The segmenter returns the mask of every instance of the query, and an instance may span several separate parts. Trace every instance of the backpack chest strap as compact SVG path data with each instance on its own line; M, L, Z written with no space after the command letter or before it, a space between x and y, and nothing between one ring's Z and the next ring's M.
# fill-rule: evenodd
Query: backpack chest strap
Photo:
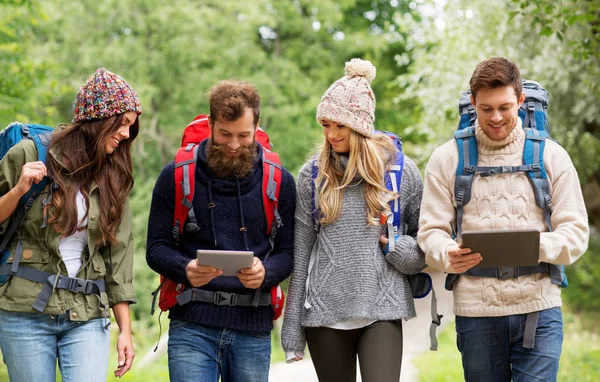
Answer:
M498 174L505 174L521 172L539 171L540 167L539 164L528 164L530 165L508 166L490 166L492 167L484 166L473 166L468 170L474 173L479 173L481 177L487 177Z
M254 305L255 294L242 294L217 291L208 291L196 288L191 288L176 296L177 301L180 306L187 304L194 301L201 302L210 303L221 306L267 306L271 305L271 293L260 293L258 300L258 304Z
M486 277L497 278L501 280L504 280L512 278L517 278L520 276L530 275L540 273L547 273L550 275L552 284L558 285L560 286L562 282L562 278L560 268L556 265L543 262L534 266L507 267L493 268L472 268L466 271L464 274L477 277Z
M14 276L35 282L44 284L43 288L34 304L32 306L36 311L43 312L49 301L54 289L65 289L74 293L93 294L100 296L102 292L106 292L106 283L104 279L98 280L89 280L61 275L58 275L47 272L24 266L20 266L16 272L11 272L10 264L5 264L0 267L0 275L7 275ZM100 301L100 307L106 311L105 305Z

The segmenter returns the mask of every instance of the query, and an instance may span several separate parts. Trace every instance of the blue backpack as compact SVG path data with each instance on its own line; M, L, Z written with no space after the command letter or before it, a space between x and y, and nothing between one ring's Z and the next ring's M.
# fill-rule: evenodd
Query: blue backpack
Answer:
M443 316L437 313L437 299L433 288L431 276L426 273L422 272L414 275L406 275L410 285L413 298L425 298L431 291L432 295L431 311L432 321L430 329L431 351L437 350L436 328L441 324L441 320ZM385 131L377 131L376 129L375 134L385 134L393 141L396 147L396 155L395 162L386 175L385 179L386 187L388 190L400 193L404 163L404 158L401 139L393 133ZM397 238L401 235L406 234L407 227L401 223L401 204L398 198L390 201L390 213L386 216L382 214L381 221L387 225L388 236L389 242L387 246L387 251L393 251ZM312 163L312 201L313 219L317 232L320 228L318 221L320 212L317 206L316 181L318 174L318 167L315 156ZM311 255L311 266L313 260Z
M46 161L47 154L50 137L53 128L46 126L34 124L24 124L17 122L13 122L0 132L0 160L4 157L11 147L24 139L32 139L35 143L38 154L38 160L44 162ZM11 220L10 224L2 236L0 234L0 266L6 263L10 255L9 244L14 234L18 232L22 221L35 200L50 181L49 177L45 177L38 183L33 185L29 191L20 199L16 209L9 219ZM18 245L10 271L11 274L16 274L22 253L22 246ZM0 285L4 284L8 279L10 275L0 274Z
M454 135L458 148L458 163L454 191L456 206L456 230L455 235L460 238L462 230L463 207L470 201L473 181L475 173L480 173L482 177L491 176L504 173L525 172L533 188L536 204L543 210L548 231L552 231L551 219L552 205L549 183L543 160L546 139L550 139L550 128L547 113L549 96L547 91L536 81L523 80L523 91L525 95L525 101L517 113L522 121L526 136L523 154L523 164L519 166L503 166L491 167L477 166L478 158L477 142L475 136L475 127L476 113L470 101L470 91L463 92L459 102L460 123ZM496 277L502 279L515 278L521 275L526 275L538 273L549 273L553 284L563 287L567 287L568 283L564 270L564 266L560 266L543 262L536 266L521 267L487 268L473 268L464 273L472 276L485 277ZM452 290L454 282L458 279L459 274L449 274L446 279L446 290Z

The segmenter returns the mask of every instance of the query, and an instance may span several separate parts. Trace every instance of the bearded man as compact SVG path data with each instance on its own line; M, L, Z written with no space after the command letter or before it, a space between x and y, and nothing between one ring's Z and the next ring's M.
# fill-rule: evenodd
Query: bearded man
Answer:
M168 350L170 381L267 381L271 351L272 307L261 297L268 297L271 287L286 279L291 274L293 263L294 219L296 199L295 183L291 174L283 168L278 204L278 209L282 225L278 228L273 244L269 240L262 200L263 159L261 146L255 139L260 117L260 98L254 86L246 82L228 80L217 83L209 92L211 138L203 141L199 144L195 176L193 210L200 230L193 232L184 232L177 243L172 234L172 224L175 206L174 162L169 163L162 171L154 188L148 226L147 251L147 262L153 270L182 285L188 290L195 289L194 300L170 309L170 322ZM199 264L195 256L198 249L254 251L253 267L243 269L235 276L222 276L222 270ZM242 296L254 296L257 289L261 290L260 304L247 304L248 298ZM209 296L223 296L233 296L226 305Z

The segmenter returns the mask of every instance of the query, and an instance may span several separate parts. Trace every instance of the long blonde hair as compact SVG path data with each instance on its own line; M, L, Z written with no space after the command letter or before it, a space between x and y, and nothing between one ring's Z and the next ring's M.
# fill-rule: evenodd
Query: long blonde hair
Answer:
M318 189L318 220L320 224L330 224L338 220L341 214L342 205L345 188L356 179L365 182L364 192L368 208L367 222L371 225L378 225L380 213L390 213L389 201L398 197L397 193L387 189L385 185L385 176L395 161L396 149L394 144L389 137L381 133L376 133L370 137L366 137L352 130L349 140L350 151L345 171L338 156L332 156L332 148L330 143L325 139L317 154L316 163L319 169L316 181L316 185Z

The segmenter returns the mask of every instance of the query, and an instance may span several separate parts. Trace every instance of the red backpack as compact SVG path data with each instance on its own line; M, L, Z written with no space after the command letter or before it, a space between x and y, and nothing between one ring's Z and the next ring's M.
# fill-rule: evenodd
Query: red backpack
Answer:
M186 225L193 233L198 227L192 206L195 187L195 173L199 143L203 140L211 136L207 115L198 115L184 130L181 146L176 153L174 175L176 188L175 197L175 208L173 224L173 235L176 243L179 244L179 236L184 232ZM282 174L280 156L271 150L271 144L265 131L258 127L256 133L255 139L263 148L263 183L262 181L264 211L267 224L267 232L272 250L277 227L282 223L277 208ZM185 291L185 285L170 280L161 275L161 285L153 294L155 300L160 289L159 307L162 311L166 311L174 306L178 305L177 296ZM276 285L271 288L271 304L275 320L281 315L284 303L284 294L280 286ZM155 308L155 301L152 302L151 315ZM265 258L265 260L270 256L270 251Z

